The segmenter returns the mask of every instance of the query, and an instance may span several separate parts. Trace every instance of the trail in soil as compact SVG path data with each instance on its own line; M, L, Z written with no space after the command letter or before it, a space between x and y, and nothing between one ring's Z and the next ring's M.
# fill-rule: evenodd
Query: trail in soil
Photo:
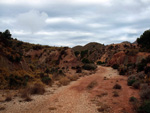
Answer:
M61 87L57 89L54 93L55 94L48 93L42 97L40 96L36 96L35 100L30 102L12 104L11 106L8 106L8 109L4 112L9 113L100 113L98 112L107 113L135 113L130 102L129 104L129 98L132 96L139 98L138 94L138 90L132 89L131 87L127 86L127 77L123 76L120 76L117 71L109 67L105 67L99 66L95 74L90 75L88 76L82 77L76 81L70 83L70 85ZM86 87L93 81L97 83L93 88L89 89ZM120 89L113 89L113 87L116 83L121 85L123 87L119 90ZM119 96L114 96L115 91L118 95Z

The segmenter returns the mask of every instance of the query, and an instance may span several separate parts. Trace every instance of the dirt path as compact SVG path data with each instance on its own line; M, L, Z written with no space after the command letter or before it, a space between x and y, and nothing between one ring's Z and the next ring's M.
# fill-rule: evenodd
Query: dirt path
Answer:
M54 93L55 94L50 94L50 92L49 92L44 96L38 96L34 97L34 101L28 102L23 102L19 103L15 102L14 104L8 105L7 106L8 109L5 110L6 113L100 113L98 112L107 113L134 113L129 102L129 97L133 96L138 98L138 90L135 90L127 86L126 79L128 78L121 76L119 76L117 71L109 67L103 67L99 66L97 71L96 73L89 76L86 76L81 78L76 81L72 82L71 83L70 85L61 87L57 89ZM98 84L93 88L89 90L88 91L87 86L93 81L97 81ZM116 83L120 84L123 88L120 90L115 90L112 88ZM120 95L118 97L114 97L113 94L114 90L115 91Z

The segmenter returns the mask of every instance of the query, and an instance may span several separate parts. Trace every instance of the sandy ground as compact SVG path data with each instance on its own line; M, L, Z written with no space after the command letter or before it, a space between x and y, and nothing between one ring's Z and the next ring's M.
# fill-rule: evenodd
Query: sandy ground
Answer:
M138 90L132 89L131 87L127 86L127 77L118 75L118 72L109 67L103 67L99 66L95 74L90 75L88 76L82 77L76 81L72 82L67 86L65 86L58 88L55 84L52 88L47 88L47 90L46 94L42 95L33 96L33 101L29 102L19 102L19 98L17 97L10 102L0 102L1 106L5 107L5 110L1 110L0 112L5 113L100 113L98 112L105 113L134 113L134 109L133 111L131 104L129 102L129 98L132 96L139 98L138 94ZM92 81L96 81L98 84L92 89L87 89L87 87ZM120 84L123 88L121 90L117 89L113 89L113 87L116 83ZM114 90L115 91L120 95L118 97L114 97L113 94Z

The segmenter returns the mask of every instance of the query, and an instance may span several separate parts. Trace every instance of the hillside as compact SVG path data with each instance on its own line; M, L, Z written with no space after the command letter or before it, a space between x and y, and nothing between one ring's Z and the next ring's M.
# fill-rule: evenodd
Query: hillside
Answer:
M66 47L54 47L38 45L22 42L12 38L10 33L7 29L6 31L2 33L1 31L0 36L0 79L0 87L1 89L10 88L14 88L23 87L27 85L27 84L31 82L36 81L42 82L46 84L51 84L54 79L55 79L56 75L61 75L65 75L66 72L73 67L80 66L82 66L82 63L75 57L74 53L70 48ZM55 75L53 78L52 75Z
M138 44L130 43L126 41L121 43L116 44L104 45L99 43L93 42L89 43L84 46L77 46L72 48L66 47L54 47L35 44L26 43L12 38L8 29L4 32L0 32L0 102L2 106L0 106L0 111L3 111L7 113L12 112L51 112L57 113L62 112L72 112L74 113L87 112L91 113L92 112L96 113L101 112L111 112L122 113L126 112L131 113L149 113L150 104L150 85L150 45L149 47L150 39L150 30L145 31L137 41ZM60 87L65 86L67 87Z

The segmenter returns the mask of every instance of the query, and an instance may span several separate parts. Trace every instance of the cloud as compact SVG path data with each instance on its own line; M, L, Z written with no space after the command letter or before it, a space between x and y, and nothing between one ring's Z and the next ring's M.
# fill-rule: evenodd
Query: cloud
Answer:
M123 1L117 0L35 0L0 0L0 8L1 6L0 15L0 30L10 29L12 35L20 40L36 43L44 44L49 45L65 46L66 45L71 47L79 44L83 45L89 42L94 42L94 41L106 44L114 43L118 43L124 41L130 41L132 42L136 40L136 38L140 36L145 30L149 29L150 24L149 19L150 21L150 4L149 0L127 0Z
M35 10L31 10L31 11L24 13L18 15L16 22L18 26L19 27L28 31L28 30L32 32L35 32L42 29L42 28L46 26L46 22L45 22L48 17L48 15L44 12L40 12Z

